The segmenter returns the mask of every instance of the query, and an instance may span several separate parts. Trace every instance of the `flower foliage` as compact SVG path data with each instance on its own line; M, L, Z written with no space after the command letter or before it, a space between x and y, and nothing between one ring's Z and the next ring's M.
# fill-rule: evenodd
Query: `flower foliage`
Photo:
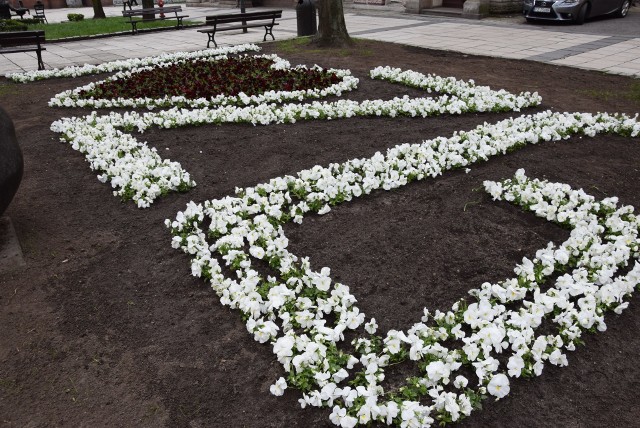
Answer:
M636 137L640 134L640 126L635 117L545 112L509 120L413 145L403 144L367 159L356 159L326 167L316 166L292 176L279 177L253 187L236 190L236 195L199 204L191 203L172 220L165 221L173 235L172 246L192 256L191 274L208 280L223 304L241 311L248 331L259 343L269 343L287 375L271 387L272 394L281 395L288 386L302 391L301 405L332 407L331 422L344 428L375 421L404 427L425 426L456 421L470 414L489 394L499 400L510 392L509 378L540 375L546 363L561 366L568 364L565 352L575 349L585 331L605 330L604 314L610 310L620 312L628 306L627 298L640 282L639 220L629 206L618 207L616 197L598 201L581 190L571 189L568 185L528 179L520 169L513 180L484 183L493 198L512 202L548 220L571 228L570 238L559 245L552 243L514 268L515 277L469 291L471 299L462 299L446 312L424 310L423 319L405 331L392 330L380 337L375 319L366 320L348 286L332 281L329 268L312 269L309 260L290 253L282 225L289 220L300 223L308 212L327 213L333 205L382 189L388 190L482 160L529 144L607 132ZM395 390L385 390L381 384L389 364L413 360L422 373ZM255 267L258 260L269 265L274 275L263 276ZM351 348L344 347L344 333L349 330L357 332ZM554 328L540 332L543 323Z
M191 52L185 52L169 53L151 57L137 58L113 61L96 65L86 64L82 66L71 66L60 69L55 69L41 70L17 73L9 73L5 77L16 82L24 83L52 78L67 77L75 77L94 74L128 70L141 67L165 64L189 59L217 57L251 51L257 51L261 49L255 44L244 44L242 45L216 48Z

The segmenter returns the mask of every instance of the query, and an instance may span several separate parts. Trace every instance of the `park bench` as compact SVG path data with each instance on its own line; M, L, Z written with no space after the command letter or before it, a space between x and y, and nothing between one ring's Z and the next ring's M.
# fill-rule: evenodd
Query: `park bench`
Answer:
M1 32L0 33L0 54L24 52L36 52L38 63L38 70L44 70L44 64L42 58L41 51L46 49L42 45L45 41L45 34L43 30L38 30L34 31Z
M33 18L38 20L42 23L48 23L44 10L44 5L40 2L38 2L33 6L35 15L34 14Z
M274 25L280 25L274 21L278 18L282 17L282 10L275 10L271 11L265 11L242 13L223 14L210 16L206 16L205 26L211 26L214 28L207 28L196 31L208 34L207 49L212 41L217 48L217 44L214 38L216 32L261 27L265 27L265 35L262 41L266 41L267 35L271 35L272 39L275 40L272 32ZM227 25L227 24L241 23L237 25ZM261 21L259 22L251 22L253 21Z
M122 13L124 17L128 17L132 26L132 34L138 34L137 24L162 20L173 19L177 20L176 28L180 28L183 26L182 22L183 18L188 17L188 15L178 15L178 13L182 11L182 6L170 6L166 7L146 8L139 9L125 10Z

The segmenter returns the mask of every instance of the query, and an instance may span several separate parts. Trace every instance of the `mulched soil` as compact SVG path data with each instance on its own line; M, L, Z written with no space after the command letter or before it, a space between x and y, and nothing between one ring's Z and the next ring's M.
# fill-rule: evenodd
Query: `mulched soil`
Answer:
M89 113L79 109L52 109L46 102L58 92L101 78L96 76L21 84L0 81L0 104L13 116L25 159L25 172L21 187L8 211L22 246L27 267L0 272L0 424L10 427L79 426L253 427L330 426L328 409L299 409L299 392L288 390L280 399L269 394L269 385L284 373L268 347L252 341L238 313L223 307L203 281L191 277L187 256L171 248L170 236L163 223L192 200L201 201L231 194L236 186L248 186L319 164L369 156L402 142L417 142L518 114L486 114L410 119L366 118L269 126L233 125L149 131L143 137L164 156L180 162L199 184L189 193L168 195L143 211L112 196L110 186L99 182L80 154L61 142L48 126L59 117ZM314 267L331 266L333 278L351 286L363 311L375 317L383 330L406 327L420 318L423 308L446 309L472 287L509 277L515 264L551 241L562 242L567 232L505 203L497 203L478 189L484 180L508 178L521 166L531 176L569 183L599 197L618 195L622 203L640 207L640 146L638 139L603 136L533 146L473 167L471 172L456 171L391 192L380 192L334 209L326 216L308 216L303 225L286 227L295 254L308 255ZM635 295L627 312L607 317L608 331L586 337L586 345L569 354L569 368L546 367L541 378L513 381L511 396L498 402L488 399L484 409L458 425L466 427L569 427L636 426L640 413L640 374L637 356L640 345L640 298ZM296 64L349 68L362 80L359 90L345 96L355 99L387 98L416 90L368 79L368 69L382 64L465 79L515 92L538 91L544 99L541 108L528 110L640 112L637 79L529 62L495 59L363 41L353 50L321 50L299 46L293 53L278 51L278 45L264 45L264 52L276 52Z

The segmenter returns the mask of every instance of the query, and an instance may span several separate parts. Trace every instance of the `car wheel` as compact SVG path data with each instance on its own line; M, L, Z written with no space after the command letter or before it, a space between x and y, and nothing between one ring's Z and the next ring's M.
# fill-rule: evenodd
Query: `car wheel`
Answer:
M629 10L630 6L630 0L624 0L622 4L618 10L616 12L616 16L620 18L624 18L627 14Z
M586 18L588 10L588 5L585 3L580 9L575 18L573 22L577 25L582 25L584 22ZM627 1L629 0L624 0Z
M534 19L530 18L525 18L528 23L534 23L535 21Z

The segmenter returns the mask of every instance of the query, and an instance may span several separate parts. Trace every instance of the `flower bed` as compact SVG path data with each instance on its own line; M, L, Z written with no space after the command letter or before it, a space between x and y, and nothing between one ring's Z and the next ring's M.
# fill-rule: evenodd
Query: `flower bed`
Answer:
M574 350L585 330L605 330L604 312L625 310L626 298L640 282L640 264L627 265L640 259L638 235L640 224L631 207L618 207L614 197L601 201L561 184L530 180L519 170L512 181L484 183L495 199L511 201L543 217L573 229L568 241L539 250L532 260L526 258L513 270L517 276L495 284L485 284L469 292L475 301L460 300L447 312L425 312L422 320L405 331L390 331L378 336L376 319L366 320L348 286L332 281L328 267L314 272L308 260L291 254L281 225L289 220L300 223L308 212L327 213L333 205L382 189L389 190L497 155L532 143L607 132L635 137L640 134L640 126L633 117L604 115L546 113L514 119L414 145L399 145L382 155L301 171L297 177L279 177L256 187L237 190L237 196L190 206L166 225L172 228L174 246L193 256L191 274L208 279L224 304L243 312L248 330L260 343L270 343L287 376L276 380L269 390L280 396L290 385L302 391L301 406L332 407L331 422L344 427L376 421L401 426L430 426L433 422L451 423L471 414L489 394L499 399L509 394L510 377L541 375L545 364L567 365L566 350ZM167 128L208 123L243 122L256 124L292 123L302 119L328 119L358 116L424 116L446 113L517 110L540 103L538 94L512 94L448 78L377 67L370 76L442 93L439 98L400 99L357 102L345 100L329 103L265 105L264 98L227 94L204 101L220 107L189 110L178 108L152 113L132 113L62 119L51 126L76 148L86 154L93 168L104 172L99 179L110 182L120 197L134 199L140 207L148 207L162 192L186 190L195 184L179 164L161 160L155 151L126 133L155 126ZM383 390L386 366L413 360L422 373L395 390ZM81 102L82 89L59 96L60 104ZM274 273L265 277L255 269L255 260L265 261ZM300 91L280 91L275 100L300 98ZM349 349L343 346L345 331L358 332ZM149 106L184 102L160 97L148 102ZM141 72L136 70L116 76L112 81ZM123 97L101 102L132 103ZM542 324L553 326L551 332L539 333ZM223 275L225 267L236 272L233 278ZM141 97L133 105L144 105Z
M318 66L308 68L304 66L291 67L289 62L274 55L231 57L226 56L182 61L138 68L121 72L105 80L60 93L50 100L49 105L56 107L133 108L144 107L150 109L169 106L202 108L208 106L231 105L246 105L266 103L279 103L334 95L338 96L357 87L358 79L351 76L348 70L324 70Z
M475 301L460 300L448 312L429 312L407 331L390 331L384 336L376 335L376 320L366 321L347 285L332 282L329 268L313 271L308 260L291 254L281 225L288 221L301 222L307 212L327 213L333 205L382 189L389 190L426 177L435 177L448 169L464 167L498 154L543 141L558 141L574 135L593 136L600 132L636 137L640 134L640 126L635 117L544 112L533 116L521 117L413 145L399 145L382 154L323 167L318 166L250 188L237 189L237 196L190 205L167 224L174 236L172 244L192 256L191 273L209 281L223 304L242 311L249 332L261 343L269 343L287 375L272 386L271 392L280 396L289 385L302 391L301 405L332 407L331 422L344 427L376 421L403 426L428 426L437 421L448 423L469 415L488 394L500 399L509 393L509 377L540 375L546 362L560 366L568 364L564 352L575 348L585 330L605 330L604 312L625 310L627 297L640 282L639 220L631 207L618 207L615 197L599 201L566 185L530 180L519 170L514 179L500 183L486 182L485 187L494 198L510 201L543 217L573 229L568 241L539 250L533 259L526 259L513 270L517 276L495 284L486 283L470 292ZM381 385L387 365L414 360L422 374L396 390L386 392ZM341 346L346 330L358 330L352 351ZM274 273L265 278L254 267L256 258L268 264ZM552 334L540 334L538 328L544 323L553 327ZM223 274L223 265L235 272L231 278Z
M154 106L174 103L196 105L201 103L222 105L189 110L179 107L157 112L98 115L94 112L84 118L64 118L53 123L51 129L62 134L62 140L71 143L73 147L88 155L93 168L102 171L116 161L120 164L129 161L137 165L129 167L117 166L101 177L110 180L116 190L115 194L124 198L132 198L141 207L148 207L156 197L165 192L186 189L195 185L186 172L174 163L172 168L164 171L174 171L175 175L168 180L156 181L143 179L141 184L127 182L135 176L127 173L123 176L120 172L129 169L141 168L147 170L160 162L155 153L153 162L139 162L137 156L121 156L112 150L101 150L103 141L111 147L117 147L117 139L124 135L119 129L143 132L151 126L166 128L192 125L234 123L247 123L265 125L275 123L294 123L299 120L347 118L358 116L395 116L425 117L442 114L460 114L470 112L505 111L518 111L522 108L538 105L541 101L539 95L527 93L516 95L503 91L493 91L487 87L476 87L473 83L413 73L416 77L423 76L418 86L428 91L451 91L454 95L444 94L436 98L395 98L391 100L369 100L361 102L346 100L331 102L292 103L279 105L275 102L312 96L339 95L343 91L356 86L357 79L349 77L348 72L333 70L344 80L325 89L311 89L304 91L278 91L257 95L219 96L209 100L188 100L184 98L139 99L91 100L84 102L77 97L82 89L60 94L51 101L52 105L85 106L139 106L143 104ZM127 154L137 147L143 148L147 145L128 135ZM395 79L393 74L376 71L371 72L373 78ZM275 61L279 68L289 68L288 63ZM156 176L153 172L143 172L142 177ZM148 189L149 185L160 184L159 188ZM236 104L250 104L239 107L231 104Z

